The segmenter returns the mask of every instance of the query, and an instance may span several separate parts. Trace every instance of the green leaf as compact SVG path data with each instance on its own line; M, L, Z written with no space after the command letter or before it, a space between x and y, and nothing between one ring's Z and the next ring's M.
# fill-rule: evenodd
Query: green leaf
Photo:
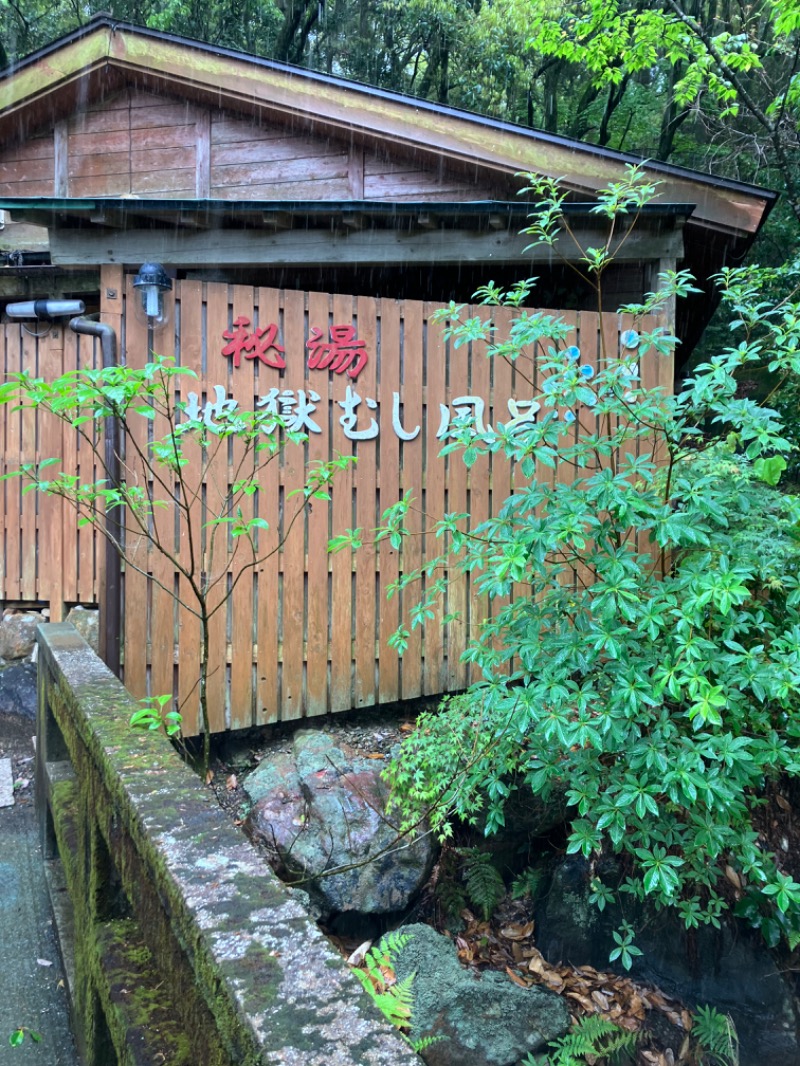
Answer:
M754 462L753 469L755 476L767 484L773 486L777 485L783 473L787 468L787 461L781 456L774 456L767 458L759 458Z

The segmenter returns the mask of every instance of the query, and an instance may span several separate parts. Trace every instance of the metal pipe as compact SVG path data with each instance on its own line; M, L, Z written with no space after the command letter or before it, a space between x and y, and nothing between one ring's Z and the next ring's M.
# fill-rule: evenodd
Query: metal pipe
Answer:
M108 535L105 539L105 585L100 605L101 615L100 654L106 664L116 676L120 675L121 569L120 555L113 543L120 544L122 532L119 508L113 508L104 515ZM98 337L101 342L103 369L116 365L117 339L114 328L108 324L77 316L68 323L71 330L77 334ZM104 464L111 487L120 487L119 441L119 426L116 418L106 418L104 426Z
M81 300L41 299L7 304L5 309L7 317L14 319L35 318L39 320L78 314L82 314L85 309L85 303Z

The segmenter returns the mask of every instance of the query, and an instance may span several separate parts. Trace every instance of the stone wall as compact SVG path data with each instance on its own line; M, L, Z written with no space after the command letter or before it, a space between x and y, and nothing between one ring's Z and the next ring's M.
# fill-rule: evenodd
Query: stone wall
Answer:
M285 888L215 804L213 798L161 734L133 732L127 724L136 702L69 624L40 626L37 796L46 856L56 883L63 881L66 903L56 907L65 952L76 1035L86 1066L191 1066L253 1066L270 1063L288 1066L398 1066L419 1061L397 1034L382 1021L352 975L307 914L303 895Z

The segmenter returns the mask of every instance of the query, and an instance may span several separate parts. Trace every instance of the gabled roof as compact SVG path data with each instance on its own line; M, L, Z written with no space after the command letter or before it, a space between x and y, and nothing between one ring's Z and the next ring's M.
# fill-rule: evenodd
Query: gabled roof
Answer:
M107 94L126 84L248 114L259 114L292 127L351 138L355 143L388 145L409 149L422 156L505 177L524 170L563 179L566 186L585 199L623 174L625 165L641 161L637 157L462 111L117 21L102 14L78 30L30 56L0 75L0 143L7 143L73 112L84 100ZM777 197L763 188L706 175L669 164L648 161L646 174L660 183L658 198L663 203L694 203L693 226L707 227L749 244Z

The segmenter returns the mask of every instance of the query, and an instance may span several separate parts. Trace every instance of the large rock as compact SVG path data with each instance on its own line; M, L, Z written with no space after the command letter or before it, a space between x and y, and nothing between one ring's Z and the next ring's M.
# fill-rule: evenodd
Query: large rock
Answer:
M29 663L17 663L0 671L0 715L12 716L26 719L31 723L35 722L37 710L37 667Z
M428 926L419 924L405 927L400 931L410 937L409 942L392 962L398 979L403 980L413 973L412 1039L416 1040L429 1035L442 1037L420 1053L429 1066L514 1066L529 1053L536 1052L568 1030L570 1018L566 1002L549 990L537 987L526 989L514 985L506 975L494 972L477 973L460 966L453 942Z
M383 762L364 759L346 745L337 746L321 731L301 730L294 735L291 750L267 757L243 783L254 803L245 826L254 840L265 845L273 856L276 869L291 882L300 880L325 917L342 912L377 914L405 909L424 883L433 863L433 846L428 835L398 840L396 827L386 815L387 788L380 776Z
M65 620L73 625L87 643L97 654L99 650L99 610L92 608L86 608L79 605L70 609Z
M18 612L6 611L0 622L0 659L9 660L15 660L27 658L32 654L35 642L36 627L46 620L42 615L32 612Z
M537 944L549 962L563 961L576 965L589 964L600 969L614 968L607 959L613 946L612 932L626 917L637 930L636 944L644 953L635 959L630 973L636 980L656 985L693 1009L698 1005L711 1005L734 1020L740 1040L740 1066L800 1066L800 1052L792 991L771 954L751 931L726 922L719 931L708 926L688 932L674 912L637 908L628 902L624 916L617 907L608 907L601 913L589 901L589 865L579 858L567 859L556 868L549 893L537 916Z

